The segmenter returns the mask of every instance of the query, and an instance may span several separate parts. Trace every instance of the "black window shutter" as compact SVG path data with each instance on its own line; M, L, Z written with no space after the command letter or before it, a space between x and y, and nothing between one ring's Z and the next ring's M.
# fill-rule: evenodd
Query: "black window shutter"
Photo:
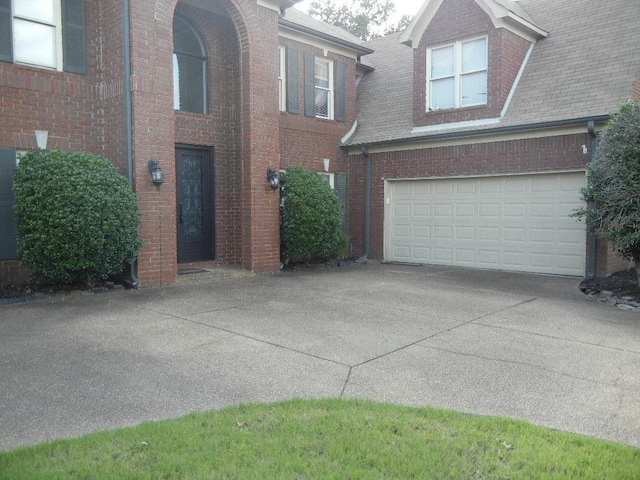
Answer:
M6 260L17 259L16 223L13 209L14 203L14 198L12 189L13 183L13 175L16 163L16 151L12 148L0 148L0 253L0 260Z
M64 71L81 74L87 74L86 59L85 16L85 4L84 0L62 0L63 14L63 43Z
M305 52L304 58L305 60L305 86L304 84L305 92L305 115L311 117L316 117L315 92L315 56L311 53Z
M338 172L335 176L335 192L340 201L341 206L341 210L343 221L343 231L347 234L348 229L346 201L347 197L347 172Z
M0 61L4 61L13 62L12 18L11 5L11 0L0 0Z
M299 95L299 61L298 57L299 55L298 50L287 46L287 73L286 71L287 79L287 112L294 114L300 114Z
M338 61L337 63L335 85L336 92L335 93L335 120L344 122L346 119L347 102L346 95L347 67L346 63L342 61Z

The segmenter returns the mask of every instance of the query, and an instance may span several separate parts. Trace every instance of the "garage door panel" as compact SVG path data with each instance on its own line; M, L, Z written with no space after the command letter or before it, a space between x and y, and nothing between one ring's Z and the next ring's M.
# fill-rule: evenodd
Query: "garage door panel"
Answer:
M472 226L471 227L464 226L460 227L455 227L455 240L475 240L476 236L476 228Z
M414 216L417 217L431 217L432 207L431 205L420 204L416 204L413 208Z
M584 274L586 230L584 225L569 216L572 211L584 205L579 193L585 182L584 172L556 174L539 174L483 178L394 181L388 182L391 205L386 210L388 216L385 227L385 256L387 260L412 262L580 276Z

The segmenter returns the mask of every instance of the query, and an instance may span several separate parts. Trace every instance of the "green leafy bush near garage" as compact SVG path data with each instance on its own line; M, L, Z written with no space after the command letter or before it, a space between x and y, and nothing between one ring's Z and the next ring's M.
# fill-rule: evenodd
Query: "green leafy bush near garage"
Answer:
M595 160L588 167L588 186L581 191L587 207L576 210L573 215L585 220L589 230L600 237L609 240L621 255L635 260L639 280L640 277L640 100L629 100L621 105L611 118L601 136Z
M342 257L346 251L348 244L348 238L342 230L342 216L340 202L333 190L316 172L307 170L302 165L287 169L282 175L281 242L281 252L283 260L300 262L311 261L324 261Z
M14 176L15 213L17 224L18 252L22 260L30 266L35 282L63 285L79 283L91 284L122 272L126 264L134 260L142 242L137 230L140 223L136 198L128 182L108 160L86 152L63 152L56 150L33 150L21 157Z

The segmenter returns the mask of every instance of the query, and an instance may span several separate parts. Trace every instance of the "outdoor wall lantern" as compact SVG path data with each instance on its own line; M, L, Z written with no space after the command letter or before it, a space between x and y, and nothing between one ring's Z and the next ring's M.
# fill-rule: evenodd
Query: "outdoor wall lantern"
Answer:
M37 147L40 149L45 149L47 148L48 136L48 131L40 130L34 130L34 135L35 133Z
M152 183L159 189L160 185L162 185L164 181L164 176L163 172L156 159L151 158L148 163L149 171Z
M280 179L276 172L270 168L268 168L267 171L267 180L271 189L276 190L280 187Z

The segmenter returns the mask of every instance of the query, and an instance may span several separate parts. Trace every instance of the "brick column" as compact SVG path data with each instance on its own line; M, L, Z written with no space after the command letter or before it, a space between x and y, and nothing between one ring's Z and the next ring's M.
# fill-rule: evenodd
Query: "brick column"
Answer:
M168 0L164 2L131 2L131 40L132 72L134 180L142 222L140 230L145 242L138 255L138 274L141 287L175 282L177 274L177 252L174 119L172 80L172 60L173 48L172 25L175 2ZM158 189L150 181L147 161L151 158L156 158L164 173L164 184Z
M278 74L278 12L249 2L241 2L244 27L234 18L240 35L242 94L242 136L241 140L242 162L241 204L242 212L242 267L260 273L279 271L280 260L279 207L279 192L269 189L266 177L268 168L279 170L279 115L277 82Z

